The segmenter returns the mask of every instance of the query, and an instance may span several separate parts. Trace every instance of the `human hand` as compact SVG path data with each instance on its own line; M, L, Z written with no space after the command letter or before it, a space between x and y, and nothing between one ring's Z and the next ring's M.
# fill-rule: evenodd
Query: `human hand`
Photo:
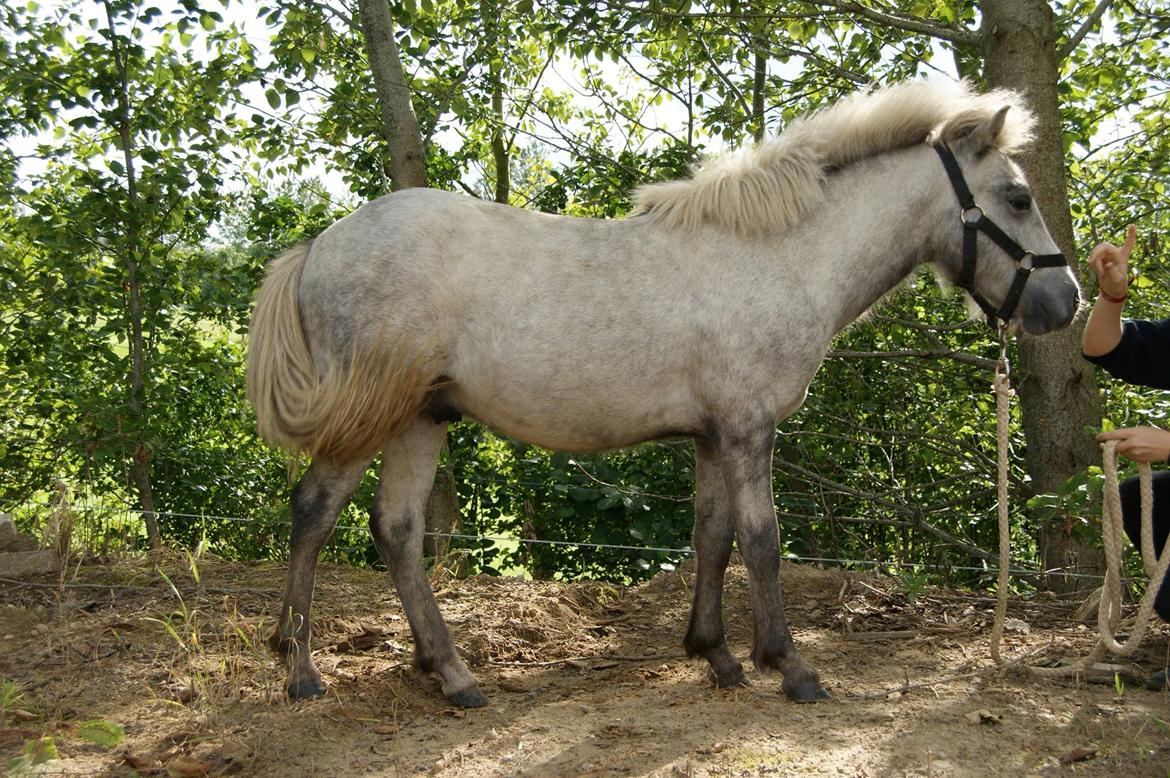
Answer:
M1107 242L1100 243L1090 254L1087 265L1097 273L1099 280L1099 289L1109 297L1122 299L1127 295L1128 281L1128 262L1136 242L1136 227L1132 223L1128 228L1126 241L1120 248Z
M1170 430L1153 427L1131 427L1102 432L1096 436L1097 441L1118 440L1116 451L1132 460L1139 462L1166 462L1170 456Z

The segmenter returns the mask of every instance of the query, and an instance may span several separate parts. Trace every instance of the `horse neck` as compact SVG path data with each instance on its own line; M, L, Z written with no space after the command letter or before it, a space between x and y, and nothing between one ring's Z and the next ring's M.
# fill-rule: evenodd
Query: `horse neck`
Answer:
M846 327L914 271L917 266L932 259L932 240L939 219L954 210L938 183L942 176L933 152L923 145L850 166L831 175L826 184L824 205L804 222L798 234L809 244L791 243L785 249L797 252L808 265L810 292L819 311L832 311L833 334Z

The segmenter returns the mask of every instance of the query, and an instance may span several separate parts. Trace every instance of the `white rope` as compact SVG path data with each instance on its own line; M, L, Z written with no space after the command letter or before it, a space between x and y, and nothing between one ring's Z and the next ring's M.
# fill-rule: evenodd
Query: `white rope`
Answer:
M1074 665L1057 667L1030 667L1037 674L1050 677L1075 675L1086 670L1110 652L1118 656L1128 656L1134 652L1146 633L1156 597L1170 568L1170 542L1157 555L1154 548L1152 475L1149 463L1139 462L1141 517L1140 543L1143 565L1150 582L1141 600L1130 637L1124 644L1115 639L1121 612L1121 572L1124 532L1117 469L1117 441L1107 441L1102 444L1105 484L1103 492L1102 529L1106 570L1098 611L1099 640L1090 654ZM1006 613L1010 559L1010 529L1007 499L1007 457L1011 390L1006 357L1002 353L993 388L996 395L998 464L997 483L999 531L999 577L996 608L990 640L991 657L997 665L1005 664L1000 649Z
M990 642L991 657L997 665L1003 663L1000 647L1006 617L1007 597L1010 581L1010 530L1008 496L1008 436L1010 425L1010 398L1014 393L1010 387L1009 365L1003 348L997 366L993 387L996 397L997 437L997 500L999 539L999 572L997 582L997 601Z
M1133 630L1128 641L1120 644L1114 637L1120 616L1121 600L1120 569L1124 534L1117 471L1117 440L1103 443L1103 463L1106 480L1103 511L1103 533L1106 540L1106 575L1098 615L1098 625L1101 641L1108 650L1119 657L1131 655L1144 636L1153 610L1155 598L1170 567L1170 553L1164 547L1160 556L1154 551L1152 476L1149 462L1139 462L1139 474L1141 505L1141 519L1140 542L1143 565L1149 579L1149 584L1140 602Z

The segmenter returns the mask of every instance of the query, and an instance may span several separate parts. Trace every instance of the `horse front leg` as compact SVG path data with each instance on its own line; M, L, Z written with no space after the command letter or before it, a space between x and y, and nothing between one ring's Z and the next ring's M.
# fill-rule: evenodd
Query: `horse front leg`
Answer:
M442 692L452 704L466 708L486 705L487 701L474 678L456 651L429 584L422 558L425 523L424 511L427 497L433 485L439 452L445 438L446 424L420 418L412 428L389 442L383 450L383 466L371 521L371 532L380 555L390 572L411 628L415 649L414 664L419 671L437 673L442 679Z
M730 426L721 430L716 442L728 494L734 515L739 548L748 571L754 620L754 634L751 658L758 671L779 670L783 677L782 688L789 697L798 702L812 702L829 697L816 672L801 656L795 645L784 613L779 576L779 550L778 531L773 500L771 464L775 431L770 423L764 427L757 425Z
M705 439L695 439L695 521L693 538L697 559L697 570L690 624L684 639L684 646L688 657L702 656L709 662L711 676L717 687L726 688L748 684L741 665L727 648L722 618L722 595L725 571L731 555L734 532L732 511L717 453L711 442Z
M285 594L277 627L269 641L270 648L284 656L288 673L286 692L292 700L316 697L325 693L325 687L311 657L311 634L310 615L318 556L335 528L341 508L351 496L367 466L367 461L353 462L342 465L315 459L294 490L291 501L292 524L290 553Z

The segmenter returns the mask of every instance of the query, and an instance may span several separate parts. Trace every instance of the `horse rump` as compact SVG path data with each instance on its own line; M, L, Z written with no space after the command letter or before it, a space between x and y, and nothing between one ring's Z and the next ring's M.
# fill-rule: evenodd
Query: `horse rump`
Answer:
M374 454L382 444L419 414L434 383L426 350L402 338L382 337L371 346L355 347L350 354L312 354L300 314L300 290L302 274L310 253L311 240L289 249L269 265L254 306L247 356L247 394L254 408L260 437L275 447L345 462Z

